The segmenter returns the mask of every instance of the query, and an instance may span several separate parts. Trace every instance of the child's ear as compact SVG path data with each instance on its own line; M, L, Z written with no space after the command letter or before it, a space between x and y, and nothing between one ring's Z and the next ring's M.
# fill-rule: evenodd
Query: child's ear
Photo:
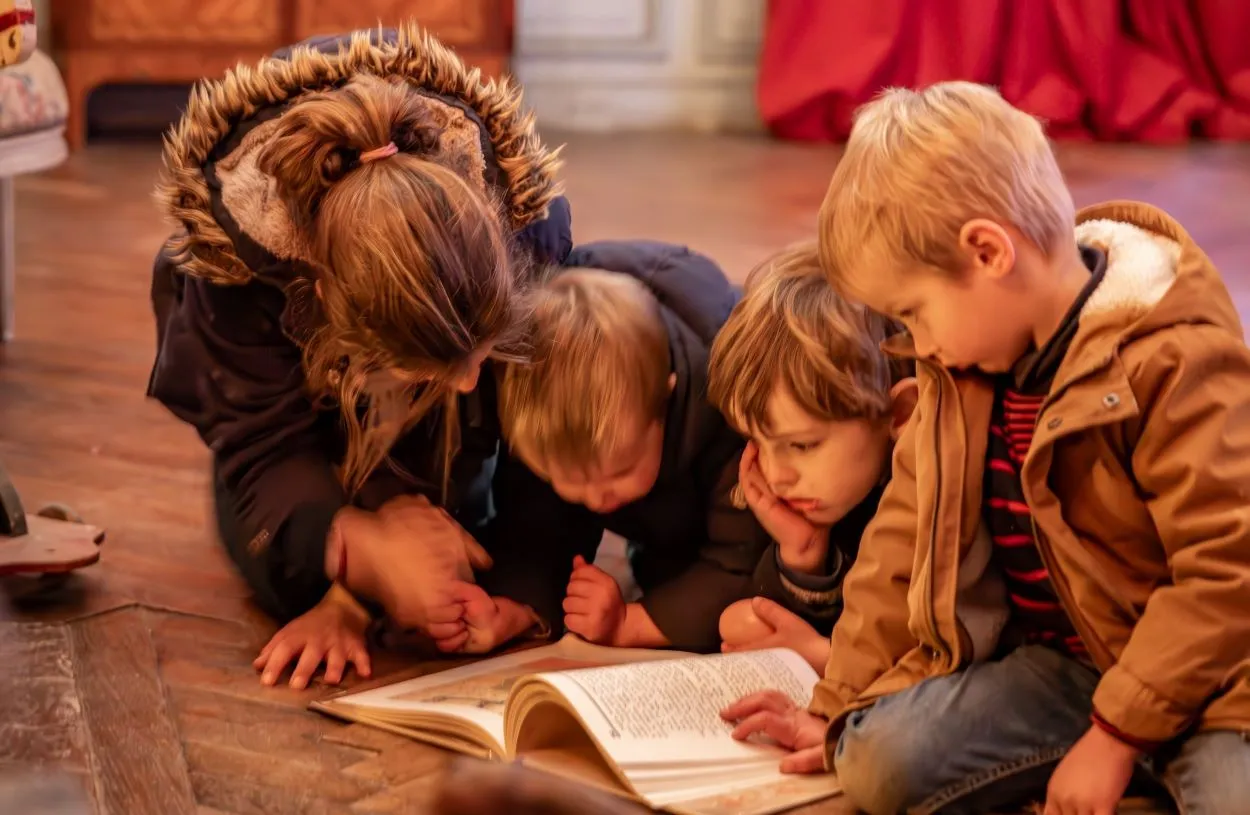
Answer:
M916 378L908 377L901 380L892 387L890 392L891 400L891 437L896 441L910 419L918 400L918 384Z
M676 373L671 373L668 379L668 388L671 394L674 390L677 382L677 378Z
M1016 256L1014 241L1009 233L999 224L986 218L974 218L963 225L959 234L959 244L970 269L976 270L993 278L1004 278L1014 268Z

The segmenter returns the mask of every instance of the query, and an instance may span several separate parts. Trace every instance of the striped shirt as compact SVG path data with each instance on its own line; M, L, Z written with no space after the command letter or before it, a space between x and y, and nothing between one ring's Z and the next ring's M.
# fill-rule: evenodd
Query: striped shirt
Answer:
M1080 309L1104 277L1107 257L1097 249L1082 247L1082 257L1091 272L1090 280L1076 299L1058 329L1045 345L1019 361L1012 373L999 378L988 443L984 490L984 516L994 544L993 559L1005 579L1013 616L1004 640L1008 644L1034 643L1048 645L1081 660L1088 660L1087 652L1068 615L1061 606L1035 539L1031 512L1025 500L1020 470L1032 443L1038 415L1078 326Z
M1012 609L1012 632L1017 642L1050 645L1078 658L1086 657L1084 646L1059 602L1033 535L1031 512L1025 500L1019 471L1030 446L1037 417L1045 396L1027 395L1005 385L998 390L990 431L985 482L985 516L994 544L994 558L1006 584Z

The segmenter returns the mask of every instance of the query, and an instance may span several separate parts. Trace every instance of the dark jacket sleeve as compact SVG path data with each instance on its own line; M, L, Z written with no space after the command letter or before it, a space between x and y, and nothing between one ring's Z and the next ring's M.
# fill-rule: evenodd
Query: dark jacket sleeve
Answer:
M213 453L216 474L232 504L237 530L249 552L269 560L270 581L309 586L311 594L325 586L324 549L329 525L346 500L325 452L325 441L318 429L318 412L305 396L300 352L280 328L285 296L279 289L257 282L242 286L221 286L181 275L167 253L161 252L154 271L152 298L158 326L158 350L147 393L193 427Z
M719 619L724 610L735 601L751 596L753 572L771 542L750 511L733 506L732 490L737 480L738 461L743 441L728 432L711 444L698 464L702 494L707 495L707 536L700 548L699 557L687 570L644 594L641 603L652 620L674 647L688 650L713 651L719 648Z
M781 559L779 547L772 542L759 561L753 577L754 594L771 599L805 620L823 634L828 635L842 610L842 581L851 562L837 548L831 548L830 558L824 573L815 575L797 572L787 567Z
M518 245L527 251L537 263L560 265L565 263L573 249L571 218L571 207L565 196L558 196L550 202L547 217L529 225L518 232L516 238Z
M581 244L573 248L564 265L608 270L629 274L648 286L661 304L672 311L707 345L711 343L740 297L740 291L730 283L721 269L711 258L680 245L644 240L607 240Z
M554 638L563 633L563 603L575 556L580 555L589 562L593 560L604 532L603 520L583 506L564 502L553 489L505 450L500 452L492 487L496 513L482 542L494 560L493 568L479 576L479 582L493 596L502 596L531 607L549 627Z

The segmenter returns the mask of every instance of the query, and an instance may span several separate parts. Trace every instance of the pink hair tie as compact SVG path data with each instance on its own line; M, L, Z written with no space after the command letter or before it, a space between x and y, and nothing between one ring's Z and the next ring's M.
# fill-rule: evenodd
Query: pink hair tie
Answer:
M390 142L382 147L360 153L359 160L361 163L365 163L380 159L386 158L394 155L398 152L398 148L394 142Z

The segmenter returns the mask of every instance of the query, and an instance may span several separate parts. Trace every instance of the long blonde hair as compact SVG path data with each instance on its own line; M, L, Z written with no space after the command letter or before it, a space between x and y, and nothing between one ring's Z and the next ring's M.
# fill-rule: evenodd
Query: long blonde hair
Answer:
M310 246L320 315L302 350L309 394L337 399L348 436L340 477L349 495L358 491L403 433L435 409L441 411L442 437L439 454L444 497L458 441L457 393L450 385L475 352L491 345L494 356L512 357L523 319L521 286L527 275L511 247L497 203L439 162L439 128L423 114L416 91L404 81L361 75L335 90L307 95L282 115L272 140L258 158L259 169L275 179L279 195ZM360 155L394 143L397 154L362 162Z

